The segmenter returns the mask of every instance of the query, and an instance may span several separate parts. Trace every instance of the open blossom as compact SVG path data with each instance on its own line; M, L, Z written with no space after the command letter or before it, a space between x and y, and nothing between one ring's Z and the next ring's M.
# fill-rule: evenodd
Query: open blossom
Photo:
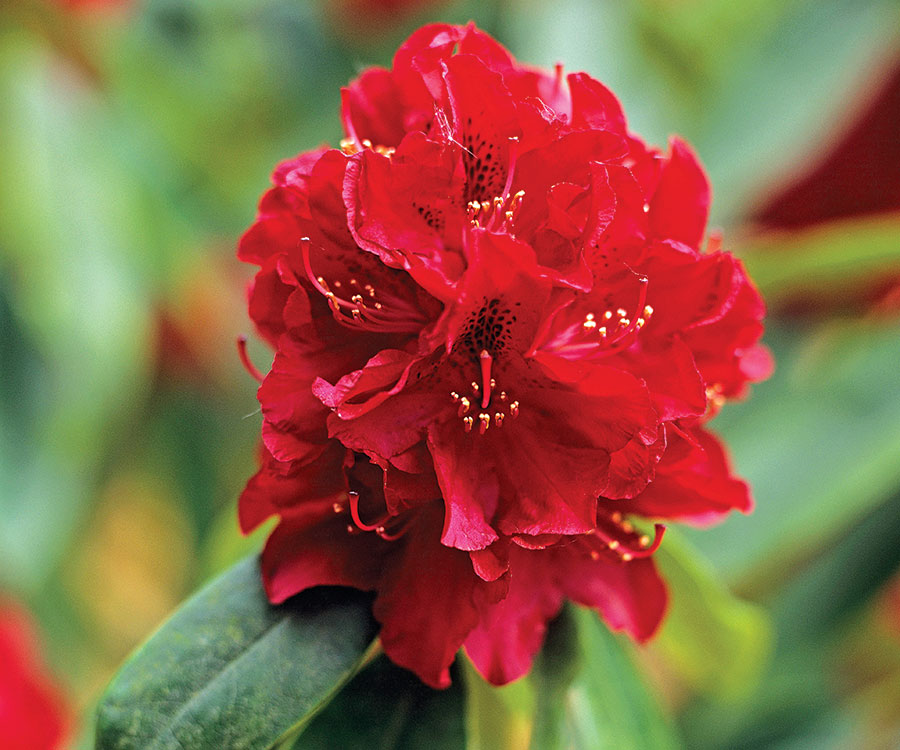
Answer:
M263 414L261 467L240 498L240 523L248 530L275 513L281 518L263 553L263 581L273 603L315 585L345 585L376 592L374 610L387 656L436 687L449 684L448 666L461 646L486 678L499 685L527 672L547 626L566 598L596 609L609 626L643 640L655 633L668 599L652 559L664 528L646 534L632 525L636 517L706 522L751 505L747 486L731 475L723 448L702 424L726 401L769 373L769 356L759 345L763 304L738 261L727 252L702 247L710 195L706 177L688 145L675 138L663 154L631 135L615 95L586 74L523 68L495 41L472 26L432 25L419 30L397 52L391 70L370 68L342 92L345 138L340 149L319 148L281 164L239 249L240 259L260 266L249 294L249 310L260 334L277 349L258 394Z
M0 746L6 750L53 750L62 747L68 723L61 694L41 663L31 623L24 610L0 600Z

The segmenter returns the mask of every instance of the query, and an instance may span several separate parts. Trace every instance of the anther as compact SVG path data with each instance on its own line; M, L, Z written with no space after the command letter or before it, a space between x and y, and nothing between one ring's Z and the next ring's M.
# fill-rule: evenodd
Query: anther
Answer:
M455 402L459 401L460 397L460 395L456 392L451 390L450 395L453 401Z
M471 403L467 397L462 397L458 400L460 401L460 406L458 412L458 416L462 417L467 414L471 407Z
M608 543L609 550L610 549L614 551L619 548L620 544L620 542L614 539Z
M509 409L510 411L510 415L514 418L518 416L519 412L519 401L513 401L510 405Z
M339 514L343 512L343 506L341 503L335 502L332 507L335 514Z
M501 412L496 412L494 415L494 420L497 427L501 427L505 418L505 414Z
M480 434L484 434L490 426L490 422L491 418L489 413L479 413L479 419L480 423L479 430Z
M628 552L624 552L623 554L622 552L621 559L625 562L629 562L634 558L633 554Z
M616 311L616 315L620 318L625 318L627 315L627 311L623 308L618 308Z
M468 416L463 419L464 429L465 432L471 432L473 427L474 421L473 417Z
M648 319L653 315L654 311L654 310L651 305L646 305L643 309L643 316Z
M606 310L603 315L604 319L608 321L612 319L613 315L612 311Z
M647 547L650 545L651 541L650 537L646 535L642 535L639 540L639 544L643 547Z

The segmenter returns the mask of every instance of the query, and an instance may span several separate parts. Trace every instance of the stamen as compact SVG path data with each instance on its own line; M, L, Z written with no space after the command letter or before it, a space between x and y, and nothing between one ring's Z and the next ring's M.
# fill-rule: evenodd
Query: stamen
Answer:
M479 428L479 433L484 434L489 428L491 419L490 414L486 413L480 413L479 416L480 425Z
M468 416L463 418L464 430L466 433L471 432L474 424L474 420L472 416Z
M481 403L481 408L486 409L490 403L492 387L495 385L495 380L491 379L492 357L487 350L482 350L479 356L483 387L484 387Z
M388 513L373 524L367 524L362 521L359 515L359 493L351 491L349 494L350 509L352 520L356 524L357 528L363 531L376 531L383 526L386 521L392 517Z
M263 381L264 377L251 361L247 352L247 337L241 334L237 339L237 346L240 360L248 374L260 383Z

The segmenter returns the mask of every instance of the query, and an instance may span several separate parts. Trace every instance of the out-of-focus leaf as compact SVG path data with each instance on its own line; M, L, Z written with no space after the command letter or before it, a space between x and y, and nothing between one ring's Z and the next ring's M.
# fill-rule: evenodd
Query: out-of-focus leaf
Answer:
M567 692L582 666L582 651L580 646L577 627L570 608L564 608L558 617L549 624L545 643L534 664L531 679L535 685L535 717L530 746L533 750L558 747L561 741L561 733L565 717L565 698Z
M670 607L661 631L650 645L691 689L702 692L714 700L734 700L756 689L766 668L772 645L772 630L770 621L763 608L735 598L718 579L708 562L675 531L670 531L664 544L655 556L670 590Z
M257 560L251 557L231 569L190 600L126 663L106 692L98 711L97 750L219 748L256 750L271 747L287 733L298 730L333 697L342 684L361 666L376 631L366 596L348 589L318 589L299 595L291 603L273 608L262 590Z
M595 612L581 608L572 608L583 654L582 667L567 692L565 722L560 747L581 750L661 750L681 747L674 730L655 697L650 690L631 655L626 637L614 634L600 621Z
M522 679L501 687L495 687L483 679L467 659L463 663L466 691L466 750L524 750L528 748L531 735L535 702L534 684L528 679Z
M9 280L4 289L22 334L37 354L41 370L20 383L22 392L14 398L36 406L30 415L15 415L0 428L23 446L21 459L7 465L0 460L0 576L18 589L36 591L46 582L82 515L105 450L147 392L146 366L149 352L148 293L141 283L139 254L132 252L132 244L143 232L134 182L109 156L109 146L114 140L94 92L48 53L27 31L4 28L0 54L0 128L4 143L0 153L0 175L15 176L0 181L0 267Z
M790 300L800 294L835 296L872 285L890 274L900 275L900 213L873 216L832 222L801 231L768 233L751 239L741 248L748 270L769 303L773 305Z
M292 750L412 750L428 747L432 750L461 750L465 747L464 700L461 676L456 672L452 686L445 690L435 690L426 686L413 674L392 664L386 657L381 656L357 675L303 731L292 746Z
M613 634L592 610L570 605L551 626L544 652L537 658L531 674L521 682L529 685L535 697L535 709L526 713L535 717L530 743L500 745L470 744L468 749L488 747L529 747L534 750L670 750L681 746L674 728L647 684L630 651L632 647L626 637ZM491 707L488 699L482 698L485 714Z
M684 532L706 553L717 568L757 592L781 585L802 568L800 564L890 496L900 481L900 380L897 376L900 348L896 326L857 322L808 328L800 326L770 338L778 365L771 380L755 387L751 400L727 407L715 422L734 454L738 470L750 481L757 502L755 512L748 516L732 516L717 528Z

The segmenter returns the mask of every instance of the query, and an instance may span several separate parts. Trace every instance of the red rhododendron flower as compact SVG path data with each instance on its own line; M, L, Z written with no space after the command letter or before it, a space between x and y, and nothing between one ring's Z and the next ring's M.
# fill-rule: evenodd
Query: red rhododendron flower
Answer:
M40 660L36 642L30 622L24 611L0 602L0 746L6 750L51 750L61 747L66 730L67 720L61 695Z
M710 195L702 168L687 145L675 138L664 155L628 133L622 109L611 91L585 74L548 73L521 66L495 41L472 26L433 25L419 30L397 51L392 70L368 69L343 92L343 120L347 135L340 150L321 148L279 165L253 225L240 241L239 258L261 266L249 294L249 310L260 334L276 348L274 363L258 391L263 415L263 465L240 499L241 524L248 530L275 513L281 518L263 553L264 584L273 603L315 585L344 585L377 592L374 608L385 653L435 687L449 684L448 667L461 645L488 680L501 684L526 673L547 625L567 598L596 609L609 626L643 640L655 633L666 608L666 591L651 557L663 534L658 525L654 540L635 529L625 516L709 521L751 504L747 486L731 476L723 449L702 424L726 400L769 372L769 356L758 344L764 306L738 261L726 252L701 250Z

